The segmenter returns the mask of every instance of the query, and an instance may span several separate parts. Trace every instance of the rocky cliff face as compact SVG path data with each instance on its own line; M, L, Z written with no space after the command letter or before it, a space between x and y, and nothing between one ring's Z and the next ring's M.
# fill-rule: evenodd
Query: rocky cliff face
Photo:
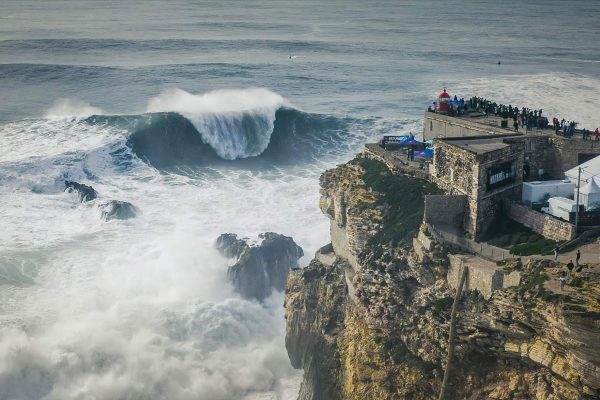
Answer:
M446 282L448 248L435 241L419 223L422 217L422 199L425 193L439 193L433 185L408 176L394 175L382 164L362 158L326 172L321 179L321 210L331 218L331 250L322 249L308 267L290 273L286 292L287 347L293 367L305 369L299 400L342 399L438 399L448 347L448 334L453 292ZM600 282L590 274L580 291L571 291L568 296L549 292L542 287L551 262L544 260L534 260L524 265L514 263L504 268L520 270L522 278L519 286L497 291L486 301L476 292L466 292L458 305L455 357L451 369L449 399L592 399L600 396L600 328L598 295ZM409 244L419 228L432 242L428 249L419 248L417 253Z

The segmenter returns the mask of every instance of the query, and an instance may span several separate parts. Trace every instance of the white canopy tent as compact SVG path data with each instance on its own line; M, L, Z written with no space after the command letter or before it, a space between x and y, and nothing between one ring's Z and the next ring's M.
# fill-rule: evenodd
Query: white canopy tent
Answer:
M600 185L598 181L599 177L592 177L584 186L582 181L582 186L579 192L579 204L583 204L587 210L591 207L595 209L600 205ZM577 196L577 189L575 189L575 196Z
M578 179L579 167L582 167L581 174L581 185L583 191L583 185L589 181L592 177L600 175L600 156L598 156L584 163L565 172L565 178L576 184Z

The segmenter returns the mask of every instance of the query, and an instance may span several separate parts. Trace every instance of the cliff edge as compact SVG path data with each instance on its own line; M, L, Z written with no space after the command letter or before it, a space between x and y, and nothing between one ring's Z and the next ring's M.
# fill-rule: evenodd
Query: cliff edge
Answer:
M453 295L451 253L460 253L441 242L422 224L424 195L441 193L434 184L408 175L393 174L383 163L360 156L354 160L324 173L321 178L321 210L331 219L331 244L321 249L307 268L291 271L287 284L285 305L287 325L286 345L293 367L304 369L304 378L299 400L378 399L437 399L441 388L448 348L448 336ZM544 289L544 283L553 267L552 261L532 259L523 265L518 259L495 267L514 281L485 296L469 287L457 305L455 355L450 371L448 399L596 399L600 394L600 281L595 274L582 272L580 286L563 295Z

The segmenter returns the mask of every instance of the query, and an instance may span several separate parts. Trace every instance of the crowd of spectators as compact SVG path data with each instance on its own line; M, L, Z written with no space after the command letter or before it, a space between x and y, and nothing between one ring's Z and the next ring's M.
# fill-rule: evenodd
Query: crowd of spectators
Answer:
M539 129L545 129L550 125L547 117L543 116L543 109L530 109L524 107L520 108L516 106L500 104L480 97L471 97L467 103L469 110L476 111L489 115L494 115L506 119L512 119L514 128L517 132L520 127L528 130Z
M536 129L541 130L551 127L548 118L543 115L543 109L531 109L524 107L520 108L516 106L500 104L481 97L472 96L467 102L463 98L459 99L455 96L451 102L450 100L451 108L447 115L454 116L459 116L469 112L477 112L481 113L485 116L493 115L501 118L505 120L512 119L512 126L516 132L521 128L527 131ZM577 122L573 121L568 121L564 119L560 120L555 116L552 120L552 127L556 134L569 138L573 137L577 133L581 133L583 140L592 140L592 135L595 140L600 140L600 129L596 128L595 132L585 129L576 132ZM428 111L436 112L429 107ZM507 121L504 126L508 127Z

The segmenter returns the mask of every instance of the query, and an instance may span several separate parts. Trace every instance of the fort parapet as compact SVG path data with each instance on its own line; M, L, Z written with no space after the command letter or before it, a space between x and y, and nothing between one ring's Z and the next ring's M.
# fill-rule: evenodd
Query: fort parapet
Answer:
M454 117L443 114L432 112L426 112L424 117L423 136L424 140L443 138L474 136L499 135L514 134L515 132L507 128L501 128L501 119L494 117L486 117L479 113L466 114L460 117Z

